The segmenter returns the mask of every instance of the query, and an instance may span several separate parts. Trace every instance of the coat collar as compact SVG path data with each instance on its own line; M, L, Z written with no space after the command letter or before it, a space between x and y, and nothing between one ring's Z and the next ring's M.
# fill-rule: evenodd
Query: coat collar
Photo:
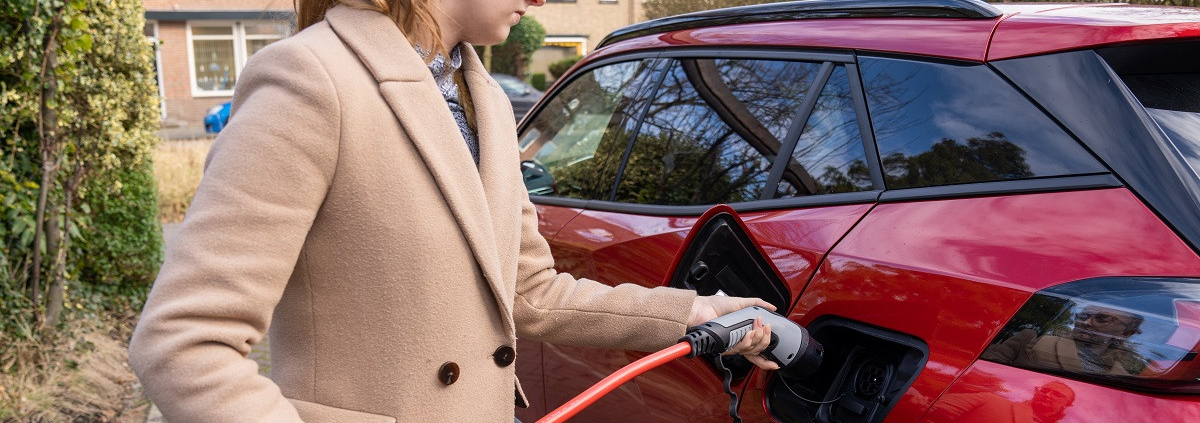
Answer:
M487 74L473 49L468 44L462 48L464 77L473 101L480 148L480 165L477 169L459 129L426 64L395 23L385 14L340 4L326 12L326 20L335 33L359 58L379 84L379 90L424 161L458 223L494 295L506 326L513 331L512 310L513 292L509 292L502 278L495 228L499 225L519 225L519 206L503 186L506 171L514 171L518 163L510 163L504 147L515 149L515 126L508 100L501 89Z

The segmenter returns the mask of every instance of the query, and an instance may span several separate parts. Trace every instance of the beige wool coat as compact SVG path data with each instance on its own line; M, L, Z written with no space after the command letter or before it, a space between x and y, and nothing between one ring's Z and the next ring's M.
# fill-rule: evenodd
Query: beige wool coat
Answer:
M508 100L469 47L464 50L464 77L475 106L481 155L478 170L426 65L389 17L340 5L327 13L326 20L257 52L239 77L231 120L212 146L201 185L156 281L130 344L130 361L150 397L171 423L206 422L513 422L515 368L494 357L494 352L521 337L568 344L652 350L670 345L681 336L695 295L689 291L621 285L615 288L557 273L520 176L513 115ZM261 376L248 354L270 329L271 378ZM444 363L458 364L457 381L448 385L438 378Z

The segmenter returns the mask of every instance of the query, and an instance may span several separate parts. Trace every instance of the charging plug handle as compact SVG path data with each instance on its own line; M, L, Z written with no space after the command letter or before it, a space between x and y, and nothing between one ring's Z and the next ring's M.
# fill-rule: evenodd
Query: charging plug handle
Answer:
M806 329L783 316L758 306L751 306L690 328L680 341L689 343L692 349L687 357L691 358L700 355L712 355L724 353L743 339L753 328L753 324L756 318L762 318L764 325L769 324L772 332L770 344L760 355L778 364L781 371L795 377L805 377L814 372L820 364L823 353L821 345L810 337Z

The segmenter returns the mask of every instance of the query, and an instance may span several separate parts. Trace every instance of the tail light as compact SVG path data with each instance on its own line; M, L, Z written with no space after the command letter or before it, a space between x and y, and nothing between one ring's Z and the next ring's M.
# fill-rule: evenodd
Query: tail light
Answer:
M1112 386L1165 393L1200 393L1200 361L1197 357L1200 346L1200 279L1181 278L1115 277L1083 280L1056 286L1037 292L1016 314L982 354L981 359L1028 369Z

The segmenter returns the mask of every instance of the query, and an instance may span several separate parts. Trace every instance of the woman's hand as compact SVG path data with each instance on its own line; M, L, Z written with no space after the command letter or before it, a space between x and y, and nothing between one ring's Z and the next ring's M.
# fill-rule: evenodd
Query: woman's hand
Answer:
M691 314L688 320L688 326L695 326L729 313L737 311L750 306L759 306L772 311L777 310L774 306L760 299L722 296L697 296L693 304ZM770 326L762 324L761 319L756 319L754 323L754 329L745 336L742 340L727 351L722 355L742 354L752 363L765 370L775 370L779 368L777 364L759 355L770 343Z

